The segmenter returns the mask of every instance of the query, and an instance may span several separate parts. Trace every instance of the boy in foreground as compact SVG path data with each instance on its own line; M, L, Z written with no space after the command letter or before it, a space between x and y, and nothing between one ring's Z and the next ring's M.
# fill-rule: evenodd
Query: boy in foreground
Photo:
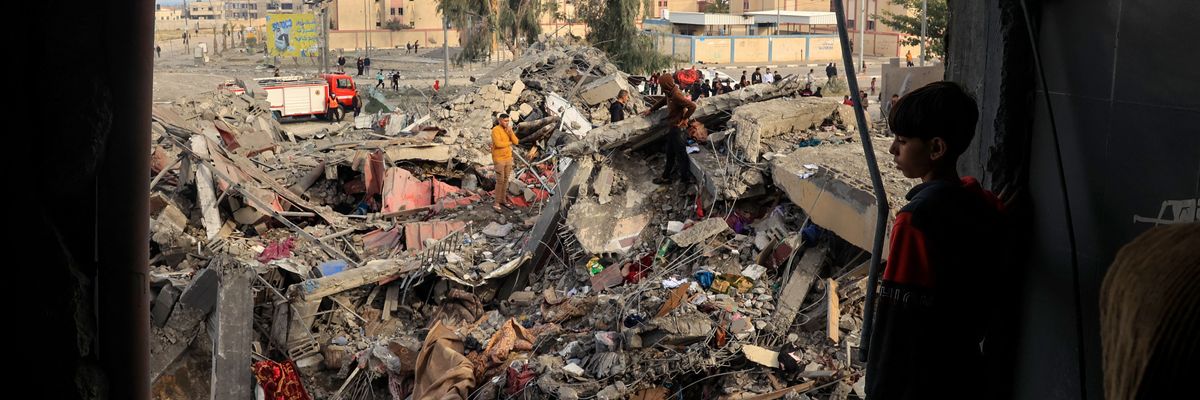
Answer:
M990 283L1001 270L1000 219L1001 203L973 177L960 177L955 163L972 140L978 116L976 101L954 82L935 82L907 94L892 105L887 121L895 137L889 151L902 175L923 181L907 193L908 204L897 214L891 235L890 249L879 295L866 372L868 398L886 400L901 399L985 398L984 342L993 299L1001 295Z

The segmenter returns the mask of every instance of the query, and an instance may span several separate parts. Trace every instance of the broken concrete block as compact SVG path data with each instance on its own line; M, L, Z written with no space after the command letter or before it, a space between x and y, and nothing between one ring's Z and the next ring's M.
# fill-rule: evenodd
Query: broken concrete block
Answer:
M234 212L234 219L237 223L245 225L252 225L261 221L267 216L253 207L242 207Z
M579 377L583 376L584 372L583 368L578 365L574 363L572 363L562 367L563 371L573 376Z
M678 221L668 221L667 225L665 229L669 232L673 234L678 233L682 231L685 223Z
M512 87L509 92L503 96L503 108L506 110L514 104L520 96L521 92L525 89L526 85L520 79L516 79L513 83Z
M684 247L700 243L722 232L729 231L729 226L723 219L717 218L710 218L698 222L689 228L679 233L673 235L669 238L678 245Z
M175 304L181 295L181 291L173 285L167 283L159 292L152 305L151 313L153 325L161 328L166 323Z
M797 132L820 126L823 120L834 115L841 104L837 102L815 97L801 97L799 98L782 98L744 105L735 109L730 120L730 125L736 128L737 133L734 139L734 149L744 155L745 160L756 161L762 152L762 140L791 132Z
M579 97L588 105L594 106L616 98L620 90L626 90L634 94L634 89L628 84L627 80L623 75L618 73L597 79L589 83L582 88L579 93Z
M493 221L488 224L482 231L482 233L488 236L497 238L506 237L511 231L513 227L513 223L499 224Z
M527 103L522 103L518 108L518 113L522 119L530 115L533 112L534 108Z
M812 222L830 231L850 243L863 249L872 249L876 212L875 200L866 165L862 161L865 157L860 143L838 145L825 145L799 148L786 156L771 160L771 173L774 184L784 190L792 202L800 207L810 217ZM906 204L905 196L910 188L921 182L906 178L895 168L881 168L885 188L891 207L889 224L896 211ZM892 158L887 152L891 140L886 138L872 139L877 159L886 160ZM820 166L815 174L805 164ZM883 255L887 257L889 241L885 240Z
M520 181L514 180L510 180L508 184L508 193L514 196L523 195L523 191L526 189L526 185Z
M194 278L183 291L179 300L179 304L202 311L206 313L212 310L217 301L218 294L217 289L219 281L219 273L210 268L206 268L197 272Z

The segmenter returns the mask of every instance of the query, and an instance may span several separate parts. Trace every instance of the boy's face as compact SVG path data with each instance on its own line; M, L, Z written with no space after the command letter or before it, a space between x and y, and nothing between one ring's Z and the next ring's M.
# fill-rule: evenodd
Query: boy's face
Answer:
M910 137L895 135L888 152L894 156L893 161L906 178L923 178L929 175L934 168L934 163L946 156L946 147L944 141L940 138L936 137L928 140L915 137Z
M509 118L501 118L499 121L499 125L505 128L509 128L511 121Z

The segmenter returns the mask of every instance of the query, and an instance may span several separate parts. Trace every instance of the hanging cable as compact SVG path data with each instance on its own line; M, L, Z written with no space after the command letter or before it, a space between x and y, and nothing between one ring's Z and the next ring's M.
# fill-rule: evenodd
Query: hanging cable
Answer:
M1034 60L1046 106L1054 147L1056 165L1063 206L1063 214L1065 219L1069 248L1069 258L1073 278L1072 284L1075 313L1075 324L1077 338L1080 344L1076 345L1080 398L1087 398L1086 372L1087 368L1082 343L1084 339L1083 316L1076 238L1064 170L1060 141L1055 120L1049 91L1035 36L1032 27L1032 23L1025 0L1021 0L1020 3L1027 33L1029 38Z

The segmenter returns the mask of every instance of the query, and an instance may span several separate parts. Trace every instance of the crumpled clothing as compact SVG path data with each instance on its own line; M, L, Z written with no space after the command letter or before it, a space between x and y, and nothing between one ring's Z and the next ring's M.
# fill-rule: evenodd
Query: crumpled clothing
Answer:
M532 381L537 375L529 366L527 363L518 370L517 368L509 367L506 371L506 381L505 394L509 396L514 396Z
M467 399L475 385L473 365L463 354L463 345L461 337L438 320L429 332L417 358L414 373L416 379L413 390L412 400L440 400Z
M273 260L285 259L291 257L292 253L291 253L294 243L294 238L290 237L282 241L269 243L260 255L257 256L257 260L261 263L265 264Z
M304 388L294 363L290 360L281 363L269 360L264 360L252 364L252 371L269 400L310 400L311 398Z

